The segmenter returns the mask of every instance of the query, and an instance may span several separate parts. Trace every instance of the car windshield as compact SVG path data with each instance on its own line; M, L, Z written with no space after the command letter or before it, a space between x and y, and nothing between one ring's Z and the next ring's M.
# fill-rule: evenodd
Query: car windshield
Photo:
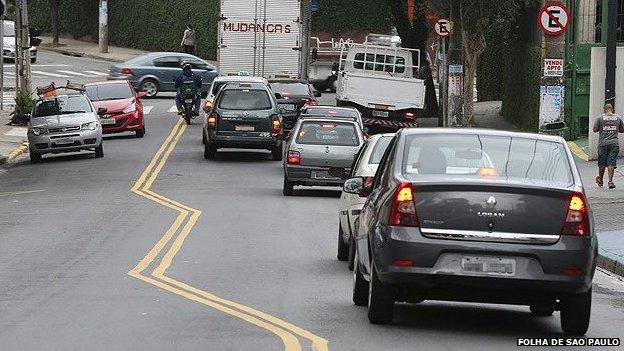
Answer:
M312 107L305 110L305 115L316 116L325 116L348 117L357 117L358 115L357 110L351 109L342 109L318 108Z
M240 90L234 89L226 90L221 94L219 105L219 108L227 110L264 110L272 108L272 104L268 94L265 90L256 90L242 89Z
M308 85L303 83L271 83L270 85L273 92L278 93L284 96L295 95L310 95L310 91Z
M91 101L95 101L116 100L132 98L134 95L129 85L124 83L125 84L112 84L90 85L86 86L86 93Z
M33 118L34 118L68 114L85 113L92 112L92 109L88 99L84 96L80 95L81 96L60 96L55 98L40 100L36 102L33 111Z
M463 177L461 178L484 178L492 180L509 180L556 183L562 186L567 186L572 183L573 177L565 148L561 143L524 137L492 136L444 134L433 135L412 135L407 137L403 168L404 174L417 178L424 176L433 175L438 179Z
M299 129L296 142L299 144L321 145L340 146L355 146L359 145L359 140L355 125L351 123L314 121L307 121L302 123Z
M371 164L380 164L382 158L392 138L391 136L386 136L384 137L380 137L380 138L376 143L373 149L368 163Z
M5 37L6 36L11 36L11 37L15 36L15 26L13 22L9 22L5 21L4 24L3 29Z

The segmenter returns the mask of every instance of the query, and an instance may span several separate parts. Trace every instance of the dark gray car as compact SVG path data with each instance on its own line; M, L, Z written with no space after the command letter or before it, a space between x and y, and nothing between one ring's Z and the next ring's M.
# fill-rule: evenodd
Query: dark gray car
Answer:
M570 151L562 138L539 135L475 130L421 129L402 129L393 140L386 151L370 188L365 188L360 177L345 181L344 191L369 196L361 214L356 236L356 251L353 298L355 305L369 305L369 320L373 323L388 323L392 321L394 301L419 302L426 299L528 305L535 316L547 316L560 309L562 329L566 334L583 335L588 328L591 308L592 283L597 253L597 239L594 233L592 214Z
M358 151L364 143L364 137L359 125L356 121L337 118L317 117L306 117L299 119L289 137L285 150L283 192L284 196L292 196L294 186L341 186L344 182L344 178L335 174L349 174L351 166Z
M193 72L202 78L203 83L202 90L202 97L205 97L214 79L218 74L217 68L204 60L192 55L182 53L164 52L154 52L130 60L126 62L113 65L110 67L108 80L128 80L138 91L142 91L146 93L147 97L154 97L160 92L175 92L175 79L182 74L182 63L187 63L191 64Z

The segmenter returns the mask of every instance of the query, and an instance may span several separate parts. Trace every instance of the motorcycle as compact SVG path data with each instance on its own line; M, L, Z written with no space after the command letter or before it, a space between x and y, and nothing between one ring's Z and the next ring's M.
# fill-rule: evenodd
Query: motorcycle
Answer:
M180 95L182 102L183 112L183 116L187 125L191 125L191 120L194 119L197 114L198 113L194 110L195 106L195 102L198 98L198 91L197 86L195 82L190 81L188 82L183 82L180 91Z

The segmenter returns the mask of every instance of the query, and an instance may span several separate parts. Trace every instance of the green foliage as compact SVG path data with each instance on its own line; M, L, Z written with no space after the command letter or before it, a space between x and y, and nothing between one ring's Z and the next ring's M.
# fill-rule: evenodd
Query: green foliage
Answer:
M312 18L312 31L318 31L325 32L336 35L346 32L356 31L371 32L387 32L391 27L391 19L389 10L385 0L319 0L319 11Z
M32 95L30 92L18 91L14 99L16 104L15 103L15 108L11 115L13 116L9 124L16 125L27 125L29 121L28 116L31 112L33 108L34 104L32 99Z
M539 110L539 89L541 73L541 60L539 48L526 43L519 43L516 45L511 46L503 67L506 72L502 86L502 114L504 118L521 129L526 131L537 132L538 128Z

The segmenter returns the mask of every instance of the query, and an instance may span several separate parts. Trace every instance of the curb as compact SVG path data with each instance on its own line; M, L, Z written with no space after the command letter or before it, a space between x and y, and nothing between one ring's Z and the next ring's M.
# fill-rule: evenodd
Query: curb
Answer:
M615 260L606 257L599 254L597 260L597 265L602 268L610 272L620 276L624 278L624 264Z
M9 156L4 156L0 155L0 166L11 163L13 161L19 157L27 152L29 148L29 146L27 142L23 142L20 146L11 151L8 155Z
M89 54L82 52L69 50L67 49L59 48L39 47L39 50L54 52L69 56L78 57L82 57L102 60L114 63L118 63L125 62L124 60L101 56L99 55Z

